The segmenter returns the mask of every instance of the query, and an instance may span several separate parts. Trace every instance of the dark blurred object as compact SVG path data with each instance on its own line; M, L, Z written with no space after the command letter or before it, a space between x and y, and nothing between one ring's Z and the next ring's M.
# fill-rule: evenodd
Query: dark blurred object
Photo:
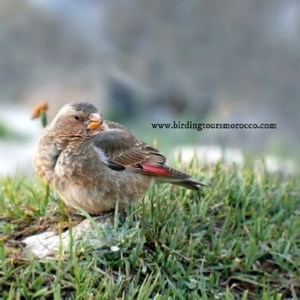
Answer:
M126 119L130 119L134 118L137 112L137 107L138 103L142 96L141 90L138 85L131 82L127 76L118 72L119 73L114 73L110 74L107 85L108 87L108 95L109 101L108 101L110 109L109 112L111 118L120 121Z

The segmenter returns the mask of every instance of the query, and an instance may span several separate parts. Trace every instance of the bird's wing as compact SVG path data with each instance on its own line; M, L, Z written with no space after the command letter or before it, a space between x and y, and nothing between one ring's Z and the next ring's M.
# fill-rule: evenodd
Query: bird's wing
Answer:
M120 124L108 121L104 121L109 125L109 130L99 133L92 139L96 150L103 154L104 154L103 161L106 160L108 167L117 171L120 171L128 168L134 171L150 175L165 176L173 175L174 171L166 165L166 159L159 151L139 140L134 136L124 127Z

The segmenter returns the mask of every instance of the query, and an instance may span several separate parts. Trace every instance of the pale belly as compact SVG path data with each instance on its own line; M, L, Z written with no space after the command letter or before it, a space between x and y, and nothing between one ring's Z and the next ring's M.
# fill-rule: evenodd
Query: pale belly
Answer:
M140 200L151 186L153 185L154 180L150 177L128 171L120 171L118 172L111 170L102 177L98 168L99 176L94 176L93 180L89 179L89 175L81 176L68 176L68 180L59 176L59 172L56 174L53 187L58 193L63 201L68 205L74 207L79 207L93 214L98 214L115 208L117 203L120 210L124 209L131 204Z

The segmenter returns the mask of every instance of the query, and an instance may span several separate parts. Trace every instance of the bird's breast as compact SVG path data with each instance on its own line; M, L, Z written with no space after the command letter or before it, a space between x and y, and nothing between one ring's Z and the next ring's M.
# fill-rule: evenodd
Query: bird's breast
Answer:
M55 173L57 177L74 182L83 182L88 185L92 184L95 185L96 177L100 176L101 173L105 172L106 166L97 156L99 155L94 151L92 147L87 146L83 147L77 147L69 147L64 150L59 157L55 166Z

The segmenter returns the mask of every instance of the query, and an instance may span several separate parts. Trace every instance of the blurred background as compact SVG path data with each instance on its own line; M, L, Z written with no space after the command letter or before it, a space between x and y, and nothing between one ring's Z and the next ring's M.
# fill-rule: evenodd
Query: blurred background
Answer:
M169 154L182 147L187 151L185 157L189 158L195 147L208 155L226 148L228 160L242 160L245 154L261 155L265 153L279 160L284 169L296 170L296 162L299 157L300 97L300 2L296 0L253 1L225 0L221 1L141 0L1 0L0 6L0 175L13 174L17 169L31 173L31 158L34 145L41 131L41 122L29 120L35 104L46 101L50 107L49 116L50 120L64 103L79 101L88 101L97 105L105 118L123 123L137 136L150 144L156 139L160 149ZM200 131L189 129L153 129L150 123L165 123L174 121L204 123L276 123L277 129L206 130Z

